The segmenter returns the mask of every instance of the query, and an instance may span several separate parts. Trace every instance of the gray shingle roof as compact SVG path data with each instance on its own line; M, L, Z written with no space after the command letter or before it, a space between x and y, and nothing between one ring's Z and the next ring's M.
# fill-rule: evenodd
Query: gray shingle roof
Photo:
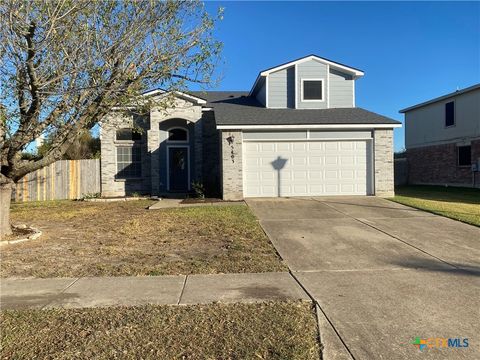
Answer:
M237 92L216 91L214 92L192 92L192 95L205 99L208 102L206 106L214 108L216 121L217 125L299 125L328 124L372 124L376 125L381 124L401 124L397 121L392 119L369 111L361 108L306 109L267 109L254 98L247 96L248 92Z
M242 91L192 91L188 93L199 98L206 100L207 102L206 106L209 107L213 106L216 103L227 100L244 96L248 96L248 92Z
M412 110L437 102L448 99L448 98L456 96L472 91L479 89L480 89L480 83L479 83L472 86L462 89L456 91L424 102L405 108L399 111L401 113L405 113L411 110Z

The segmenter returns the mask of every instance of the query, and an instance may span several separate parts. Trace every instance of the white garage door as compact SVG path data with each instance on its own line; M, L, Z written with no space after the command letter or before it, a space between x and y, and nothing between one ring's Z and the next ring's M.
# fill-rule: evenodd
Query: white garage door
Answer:
M276 142L244 142L243 146L244 150L244 197L304 196L339 195L366 195L371 193L371 160L370 141L366 140L340 141L302 141L290 142L286 141Z

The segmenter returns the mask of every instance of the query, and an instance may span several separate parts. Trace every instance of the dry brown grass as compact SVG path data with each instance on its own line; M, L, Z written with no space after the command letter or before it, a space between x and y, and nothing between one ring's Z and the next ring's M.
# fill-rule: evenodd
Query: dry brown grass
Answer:
M145 359L319 359L319 352L315 316L311 304L299 302L274 302L259 304L222 304L183 306L149 306L121 308L4 311L0 317L2 348L0 358L14 359Z
M240 205L216 207L215 206L161 210L145 210L151 202L143 201L102 203L58 201L41 203L15 204L12 208L12 221L19 223L26 223L42 230L44 234L35 241L2 247L1 277L59 277L145 275L280 271L286 269L248 207Z

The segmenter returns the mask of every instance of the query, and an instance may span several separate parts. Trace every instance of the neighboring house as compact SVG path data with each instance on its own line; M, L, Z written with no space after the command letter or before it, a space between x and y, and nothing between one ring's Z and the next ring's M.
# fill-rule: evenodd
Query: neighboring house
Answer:
M399 111L405 114L405 137L406 155L408 163L409 183L416 184L428 184L474 186L480 187L480 176L477 171L480 164L480 84L475 85Z
M119 113L112 113L101 128L102 196L121 196L134 192L162 195L189 192L193 181L203 183L209 192L230 200L252 197L345 195L367 195L392 196L394 192L393 167L393 128L401 126L399 122L363 109L355 107L355 81L365 74L360 70L316 56L311 55L260 72L250 92L174 92L175 105L166 109L152 108L147 116L123 116ZM160 89L143 94L145 96L167 96ZM142 128L140 132L131 129Z

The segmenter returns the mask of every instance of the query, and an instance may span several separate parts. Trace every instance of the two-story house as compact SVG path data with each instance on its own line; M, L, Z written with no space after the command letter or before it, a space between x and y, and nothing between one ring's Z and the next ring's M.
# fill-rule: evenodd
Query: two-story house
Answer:
M399 122L355 106L355 81L365 75L361 70L313 55L310 55L260 72L249 92L216 91L202 92L173 92L175 102L168 108L152 107L149 113L143 116L112 113L102 122L101 137L102 196L121 196L134 192L163 196L172 193L186 193L192 190L192 181L203 183L209 193L216 193L225 199L234 200L252 197L347 195L368 195L393 196L393 128L400 126ZM169 95L159 89L142 95L146 97L161 97Z
M405 114L405 142L409 176L408 181L413 184L427 184L473 186L480 187L480 176L478 172L480 164L480 84L475 85L401 110L399 111Z

